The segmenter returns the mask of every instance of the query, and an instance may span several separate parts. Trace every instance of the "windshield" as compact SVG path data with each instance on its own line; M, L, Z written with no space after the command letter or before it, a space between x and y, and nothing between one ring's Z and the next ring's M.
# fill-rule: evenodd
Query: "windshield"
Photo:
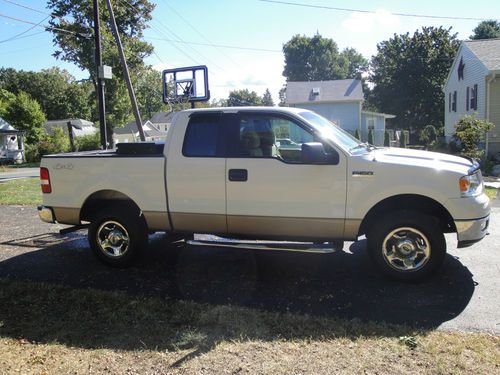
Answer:
M304 119L318 131L323 138L332 140L347 151L351 151L357 148L363 150L364 150L366 145L362 143L357 139L342 129L337 125L333 123L321 116L313 112L307 111L297 114Z

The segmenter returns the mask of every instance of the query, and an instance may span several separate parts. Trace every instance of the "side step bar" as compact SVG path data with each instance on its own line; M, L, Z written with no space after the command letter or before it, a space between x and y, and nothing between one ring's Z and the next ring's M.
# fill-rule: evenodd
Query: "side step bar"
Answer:
M254 250L288 251L295 252L320 253L325 254L337 251L342 250L341 242L327 242L323 243L301 242L277 241L245 240L246 241L232 239L228 239L214 236L216 239L204 240L190 240L186 241L187 244L193 246L208 246Z

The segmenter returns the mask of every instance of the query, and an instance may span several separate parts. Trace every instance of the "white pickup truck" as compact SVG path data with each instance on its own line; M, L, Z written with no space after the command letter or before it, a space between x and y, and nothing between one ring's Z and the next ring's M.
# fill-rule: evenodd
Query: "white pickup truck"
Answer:
M354 240L366 234L369 252L375 265L386 275L402 280L418 280L434 272L443 261L446 251L445 233L457 232L458 247L466 247L482 239L487 233L490 211L489 198L484 194L481 172L477 163L464 157L398 148L381 148L362 143L335 125L313 112L301 109L270 107L233 108L191 109L178 113L171 124L165 144L143 143L118 145L117 150L110 150L50 155L43 157L41 168L43 203L38 209L40 218L45 222L88 226L89 245L99 259L110 265L129 265L146 247L149 233L163 231L177 236L207 233L231 238L321 242ZM297 147L281 146L277 139L289 140Z

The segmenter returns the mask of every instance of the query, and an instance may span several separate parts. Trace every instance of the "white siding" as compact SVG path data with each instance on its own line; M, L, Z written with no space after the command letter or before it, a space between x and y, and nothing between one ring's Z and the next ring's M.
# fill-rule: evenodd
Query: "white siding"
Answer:
M332 121L334 121L339 124L341 128L348 131L353 134L360 124L360 110L361 102L339 102L337 103L308 103L293 105L295 107L307 109L315 112Z
M489 120L496 126L489 134L489 143L500 143L500 78L496 78L493 82L490 83L490 101ZM499 149L500 145L495 145L494 147L490 147L490 150L494 152Z
M486 117L485 109L486 107L486 93L485 76L489 73L485 67L469 49L465 44L462 44L459 50L451 69L451 73L445 87L444 93L445 97L445 134L448 140L454 133L455 129L455 125L464 115L476 113L477 117L483 119ZM469 104L469 110L467 111L466 103L467 87L473 88L476 83L478 85L477 106L477 111L471 109ZM453 100L453 91L457 91L457 110L454 112L449 110L449 94L451 94ZM458 68L461 58L465 64L464 71L464 79L459 81L458 78Z

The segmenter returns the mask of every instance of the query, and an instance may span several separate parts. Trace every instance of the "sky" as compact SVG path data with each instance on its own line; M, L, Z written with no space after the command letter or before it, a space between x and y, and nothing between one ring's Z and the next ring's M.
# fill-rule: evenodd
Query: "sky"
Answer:
M155 53L146 59L146 63L158 70L169 68L196 65L208 65L211 98L226 98L231 90L242 89L254 90L261 96L268 87L277 102L278 92L285 82L283 75L284 59L282 51L283 44L297 34L312 36L317 33L334 40L341 50L350 47L354 48L368 59L377 52L377 44L397 34L416 31L424 26L442 26L458 33L458 39L467 39L481 20L447 19L403 16L398 14L484 19L500 18L500 0L459 1L455 0L421 0L417 1L395 0L289 0L284 2L311 5L317 7L308 7L258 0L151 0L156 6L150 26L145 32L145 39L154 46ZM44 0L0 0L0 67L10 67L20 70L38 70L55 66L66 69L78 79L88 78L88 73L71 64L56 60L52 55L55 50L50 32L44 32L42 28L36 27L14 40L7 40L34 26L18 20L46 24L49 11ZM350 10L345 11L330 9L324 7L346 8ZM7 19L3 16L15 17L20 20ZM18 5L24 5L39 11L24 8ZM361 10L370 12L356 12L352 10ZM130 0L112 0L125 2Z

